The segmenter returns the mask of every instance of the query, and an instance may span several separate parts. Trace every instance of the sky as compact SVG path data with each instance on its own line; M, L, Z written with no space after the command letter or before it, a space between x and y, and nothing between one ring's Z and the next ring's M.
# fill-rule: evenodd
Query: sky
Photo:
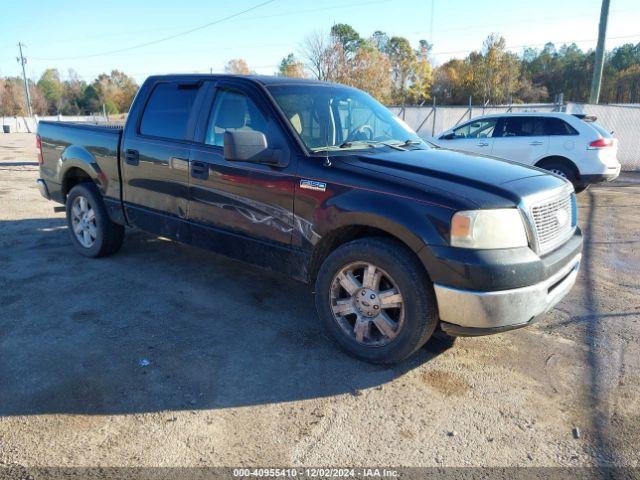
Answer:
M576 42L583 50L596 47L601 0L313 0L260 0L194 0L178 2L174 0L114 0L94 2L75 0L22 0L3 2L0 14L0 76L20 75L20 66L16 59L19 41L25 44L27 77L37 80L45 68L58 68L64 79L69 69L75 70L81 78L90 81L101 73L118 69L132 76L140 83L150 74L192 72L222 72L227 61L233 58L245 58L251 69L263 74L274 74L281 60L289 53L299 54L301 44L306 35L317 30L328 31L334 23L349 23L365 38L377 30L408 38L417 48L418 40L425 39L433 44L432 61L436 66L453 57L464 58L470 51L480 49L483 41L491 33L503 35L510 50L520 54L525 46L540 48L548 41L558 44ZM611 0L606 49L629 42L640 43L640 0ZM139 47L137 46L179 34L174 38Z

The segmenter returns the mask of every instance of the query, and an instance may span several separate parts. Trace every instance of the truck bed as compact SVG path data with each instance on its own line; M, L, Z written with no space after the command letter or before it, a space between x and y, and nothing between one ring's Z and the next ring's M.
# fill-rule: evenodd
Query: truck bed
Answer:
M46 184L51 198L58 201L63 201L70 187L69 181L73 182L75 167L82 167L85 172L88 166L94 180L105 197L116 200L120 200L120 182L118 162L120 141L123 130L123 125L115 124L93 124L81 122L63 122L41 121L38 125L38 134L40 138L42 151L42 162L41 175Z

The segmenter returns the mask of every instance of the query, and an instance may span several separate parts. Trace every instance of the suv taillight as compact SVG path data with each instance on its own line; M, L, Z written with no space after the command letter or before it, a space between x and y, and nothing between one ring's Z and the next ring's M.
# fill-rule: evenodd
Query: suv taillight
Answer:
M608 147L613 146L613 139L609 138L600 138L600 139L593 141L588 145L588 149L596 149Z
M38 150L38 164L41 165L43 164L43 157L42 152L41 137L38 135L36 135L36 146Z

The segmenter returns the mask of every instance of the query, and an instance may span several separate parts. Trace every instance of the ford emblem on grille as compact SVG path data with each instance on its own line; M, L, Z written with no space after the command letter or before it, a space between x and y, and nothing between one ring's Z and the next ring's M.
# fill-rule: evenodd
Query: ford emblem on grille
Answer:
M569 218L569 215L567 211L563 209L560 209L555 212L555 217L558 227L564 227L567 222Z

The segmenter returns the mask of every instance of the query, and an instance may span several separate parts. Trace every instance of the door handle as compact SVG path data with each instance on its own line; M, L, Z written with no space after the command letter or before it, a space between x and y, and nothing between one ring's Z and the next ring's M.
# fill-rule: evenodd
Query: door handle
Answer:
M188 159L186 159L178 157L171 157L169 160L170 167L175 170L187 171L189 167L189 163Z
M125 153L125 159L126 163L130 165L137 166L139 163L139 152L136 150L131 149L127 149Z
M480 142L476 144L479 145L477 146L484 147L489 146L489 143L485 142Z
M209 166L207 163L199 161L191 161L191 177L201 179L205 180L208 179L209 173Z
M530 145L534 146L538 146L543 144L543 142L541 141L533 141L529 143Z

